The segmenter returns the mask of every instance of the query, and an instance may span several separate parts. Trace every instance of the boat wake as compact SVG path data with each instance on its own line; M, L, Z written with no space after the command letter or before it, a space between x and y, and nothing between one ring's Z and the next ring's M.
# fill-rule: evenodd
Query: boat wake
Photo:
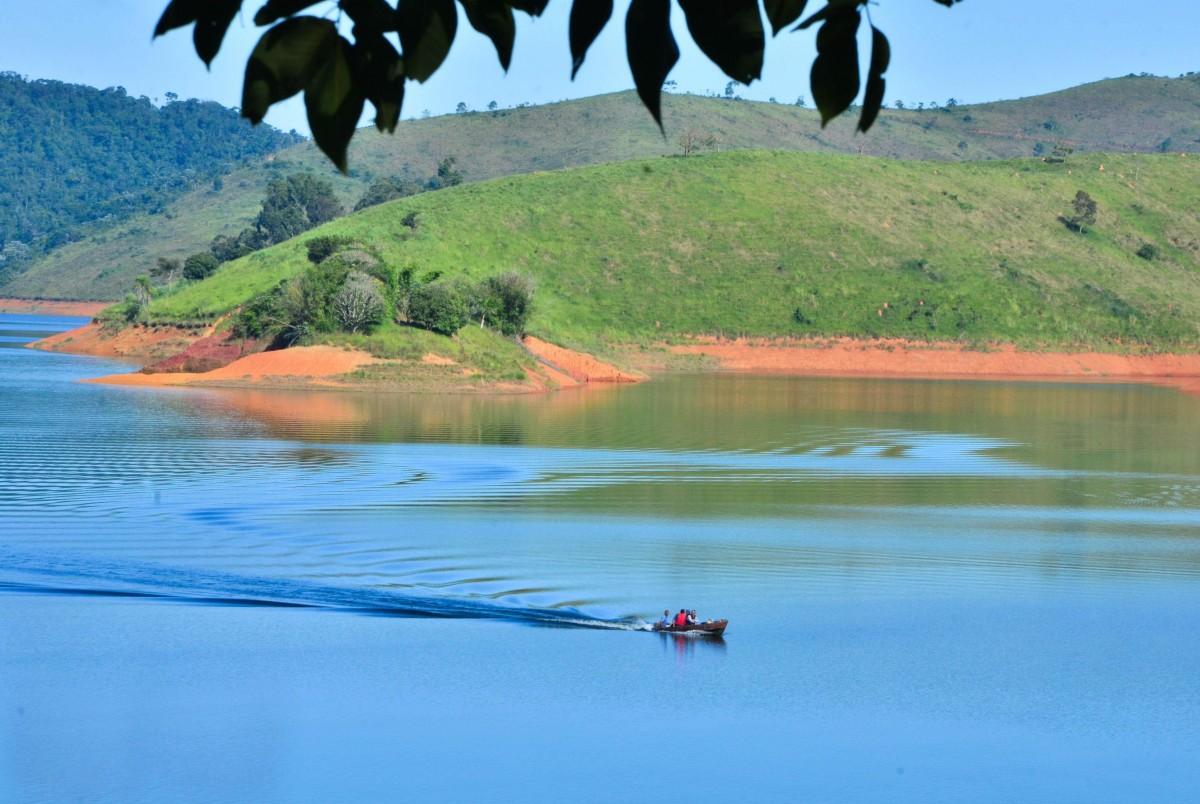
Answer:
M323 585L282 578L252 577L223 572L203 571L129 561L112 562L86 557L0 551L0 592L130 598L208 605L251 606L326 609L378 616L459 619L488 619L551 627L621 630L650 630L650 625L638 617L600 618L573 608L545 608L511 605L483 599L406 594L387 590Z

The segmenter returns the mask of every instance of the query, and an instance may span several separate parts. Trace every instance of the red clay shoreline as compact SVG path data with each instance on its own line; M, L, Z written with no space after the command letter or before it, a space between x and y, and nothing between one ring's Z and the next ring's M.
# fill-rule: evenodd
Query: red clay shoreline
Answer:
M0 297L0 313L42 315L93 317L114 303L110 301L98 301L28 298Z
M503 393L534 393L595 384L638 382L653 374L680 371L682 359L699 358L705 362L698 370L763 375L901 378L955 380L998 380L1153 383L1200 394L1200 354L1122 354L1098 352L1025 351L1003 343L981 350L950 342L916 342L899 340L813 339L721 339L701 336L682 343L660 344L651 351L620 350L623 365L634 364L648 373L615 366L595 357L530 336L523 343L538 363L524 383L500 383L473 389ZM153 371L97 378L93 382L146 386L207 385L270 386L286 385L344 389L356 387L345 375L371 364L386 363L365 353L331 347L298 347L270 352L251 352L208 371ZM212 329L188 331L169 327L131 327L111 335L95 323L39 341L35 348L133 360L149 366L173 364L173 359L213 336ZM426 359L423 363L440 365L443 361ZM447 385L447 391L465 390Z

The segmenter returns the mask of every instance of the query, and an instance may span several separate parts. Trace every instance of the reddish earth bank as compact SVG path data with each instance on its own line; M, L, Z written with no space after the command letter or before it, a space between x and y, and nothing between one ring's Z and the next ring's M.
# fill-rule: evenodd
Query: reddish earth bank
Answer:
M82 301L18 298L0 298L0 313L67 316L94 317L114 302L107 301Z

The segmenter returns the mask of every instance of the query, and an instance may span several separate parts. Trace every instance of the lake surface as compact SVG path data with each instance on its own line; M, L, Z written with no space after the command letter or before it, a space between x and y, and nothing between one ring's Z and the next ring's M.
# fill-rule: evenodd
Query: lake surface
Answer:
M77 380L123 369L118 363L18 348L77 320L0 315L0 801L911 801L1180 802L1200 796L1200 399L1156 386L682 376L631 386L520 398L98 387ZM665 607L731 618L724 642L667 637L638 630Z

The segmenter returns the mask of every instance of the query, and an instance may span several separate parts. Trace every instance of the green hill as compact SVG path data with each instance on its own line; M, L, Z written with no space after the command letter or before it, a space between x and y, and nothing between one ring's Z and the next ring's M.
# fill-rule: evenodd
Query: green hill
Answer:
M786 105L678 95L664 98L665 140L631 92L544 105L402 122L394 137L360 130L352 147L350 177L338 176L308 142L267 157L262 163L229 173L220 192L201 186L168 205L161 214L138 216L55 251L0 289L10 295L117 299L161 256L184 256L204 248L215 234L236 234L253 218L268 180L275 175L309 169L331 178L350 208L373 178L396 175L430 176L440 158L455 155L469 182L536 171L680 153L678 138L686 132L715 139L719 150L758 148L853 153L908 159L958 161L1012 158L1050 151L1056 143L1066 143L1080 151L1120 152L1200 151L1200 75L1182 78L1132 77L1102 81L1038 97L1012 101L929 110L886 110L869 136L854 135L852 119L838 120L822 131L814 111Z
M883 336L1063 347L1194 349L1200 342L1200 160L1192 155L1088 155L1053 165L1035 159L947 163L781 152L742 151L687 158L656 159L504 178L411 197L349 215L287 242L223 266L214 276L149 304L151 322L208 322L307 269L305 241L317 235L340 235L364 244L391 265L478 279L511 269L533 277L538 289L529 331L556 342L587 349L694 334ZM1080 189L1098 203L1097 221L1081 235L1060 222Z
M266 126L255 129L239 119L236 112L214 103L172 100L160 107L145 98L132 98L120 87L103 90L48 80L29 81L13 73L0 73L0 206L0 277L13 276L44 253L96 230L104 230L136 213L163 211L164 205L201 183L208 184L246 160L254 161L299 139Z

